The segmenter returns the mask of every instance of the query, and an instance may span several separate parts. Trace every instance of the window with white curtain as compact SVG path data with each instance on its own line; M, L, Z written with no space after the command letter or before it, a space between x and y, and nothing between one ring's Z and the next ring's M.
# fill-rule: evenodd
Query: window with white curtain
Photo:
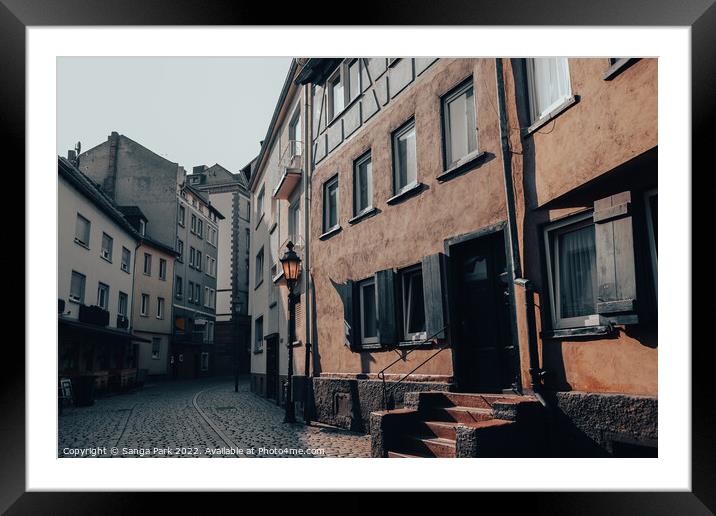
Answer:
M443 127L443 136L445 147L446 168L449 168L477 150L477 139L475 101L472 79L461 85L442 99Z
M412 119L394 132L392 138L393 156L394 194L398 194L417 183L417 169L416 142L415 121Z
M571 90L568 59L560 57L551 57L549 58L533 58L527 60L528 89L532 120L534 122L544 117L571 97Z
M597 299L597 283L595 229L590 213L548 227L545 234L549 261L549 275L554 328L558 329L588 326L598 324L596 305Z

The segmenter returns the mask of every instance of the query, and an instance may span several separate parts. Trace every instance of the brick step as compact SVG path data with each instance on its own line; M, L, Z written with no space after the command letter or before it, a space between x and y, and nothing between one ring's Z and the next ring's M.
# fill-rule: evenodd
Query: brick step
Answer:
M420 407L444 407L455 406L490 409L492 404L498 401L511 401L515 402L524 397L522 396L510 394L489 394L467 393L458 393L437 391L419 392Z
M409 454L414 456L427 457L454 458L456 455L455 449L456 445L454 440L436 437L432 435L424 436L407 435L402 437L400 443L397 444L395 450L389 450L402 454Z
M462 407L450 406L452 407L435 407L427 410L421 413L421 419L425 421L441 421L463 423L468 424L488 420L493 418L492 410L488 408Z
M397 452L393 451L388 451L388 458L425 458L418 455L414 455L410 454Z

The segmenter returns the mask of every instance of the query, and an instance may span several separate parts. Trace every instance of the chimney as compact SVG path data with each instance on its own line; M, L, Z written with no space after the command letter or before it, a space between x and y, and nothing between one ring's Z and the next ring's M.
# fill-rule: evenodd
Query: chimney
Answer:
M76 164L76 162L77 154L75 150L68 150L68 153L67 158L72 164Z

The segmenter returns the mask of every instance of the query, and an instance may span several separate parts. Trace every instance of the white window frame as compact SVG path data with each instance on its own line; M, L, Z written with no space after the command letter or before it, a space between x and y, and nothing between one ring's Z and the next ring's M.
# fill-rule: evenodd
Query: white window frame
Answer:
M565 329L597 326L601 324L601 317L596 313L578 317L562 318L559 309L559 275L558 271L559 263L559 250L557 246L557 238L560 234L583 227L594 224L592 218L592 210L575 215L549 225L544 228L544 242L546 254L547 274L548 282L552 324L553 329Z
M340 211L340 201L339 178L338 173L324 183L323 188L323 232L325 233L337 228L340 227L340 219L339 215ZM328 196L329 190L335 185L336 193L336 223L328 228L330 217L329 209L330 211L329 194Z
M101 258L111 263L112 263L113 247L113 238L105 232L103 232L102 235L100 254ZM105 248L105 242L109 243Z
M183 263L183 259L184 243L181 239L177 238L177 251L179 255L177 258L178 261Z
M183 278L184 277L176 275L175 285L176 284L175 291L175 295L178 299L183 297Z
M256 209L257 213L256 217L258 221L263 217L265 208L264 203L265 205L265 185L262 185L260 190L257 196Z
M143 274L151 277L152 256L150 253L144 253L143 270Z
M161 355L161 338L157 337L153 337L152 340L151 358L154 360L159 360ZM155 344L158 343L158 349L159 350L155 351Z
M377 298L377 286L374 276L363 281L358 284L360 310L360 320L361 344L364 345L379 344L379 339L377 330L378 328L378 322L376 318L376 335L373 337L365 337L365 300L364 289L369 286L373 286L373 298L374 310L377 318L378 309Z
M422 275L422 265L418 264L401 270L399 273L400 288L401 296L400 300L402 327L402 336L405 341L424 340L427 336L426 330L415 332L409 332L409 323L408 318L411 311L409 303L413 302L410 293L406 291L406 277L414 275L417 271ZM424 304L422 308L425 322L427 321ZM423 300L425 295L424 288L424 277L423 280Z
M301 233L300 229L300 207L301 199L299 195L289 204L288 211L288 237L292 242L296 243L300 237Z
M339 66L326 82L328 104L329 112L328 123L336 119L339 114L343 112L346 106L346 94L345 81L342 72L342 66ZM336 108L336 95L335 91L338 85L341 86L340 103L340 107Z
M355 218L369 211L373 208L373 192L372 159L372 154L370 150L354 161L353 168L353 214ZM360 209L358 205L359 203L360 195L359 168L367 163L370 163L370 172L368 173L367 188L367 196L368 200L366 206Z
M346 106L352 102L361 94L362 88L362 66L361 59L357 58L345 64L345 81L344 90L346 98ZM350 73L352 65L356 65L358 69L357 79L357 84L354 86Z
M450 169L461 163L470 159L479 153L479 146L477 126L477 109L476 98L473 80L472 77L459 85L441 98L442 122L443 136L443 144L445 160L445 169ZM450 103L466 93L471 88L473 92L472 97L474 119L468 122L468 131L474 130L475 136L475 149L469 150L465 155L455 158L452 154L452 139L453 135L452 131L449 107ZM469 127L470 122L474 123L474 128ZM469 143L469 134L466 137Z
M68 295L69 301L81 304L84 304L86 285L86 276L83 274L73 270L71 274L71 280L69 296ZM72 280L75 276L81 279L80 297L73 296L72 291Z
M166 281L167 277L167 260L160 258L159 261L159 279L165 281Z
M201 251L197 249L196 252L194 265L197 271L202 271L202 255Z
M110 286L101 282L98 283L97 298L97 306L105 310L109 311L109 304ZM103 297L104 301L104 307L101 301ZM104 292L104 296L100 296L102 292Z
M128 308L128 296L125 292L119 291L118 296L118 306L117 311L118 315L124 316L126 317L127 316ZM125 303L124 310L122 310L122 299L124 299Z
M180 204L179 209L178 222L180 226L185 227L186 210L184 206Z
M257 253L255 259L255 288L259 286L264 280L265 257L264 256L264 248L263 245Z
M143 317L148 317L148 310L150 302L150 298L149 294L142 293L141 295L140 302L140 315Z
M188 292L187 301L193 303L194 301L194 293L195 285L193 281L188 281Z
M555 57L555 59L564 59L567 78L568 92L560 98L554 100L548 107L544 108L540 111L536 103L534 66L535 62L534 58L528 58L526 63L527 79L527 84L531 123L534 124L543 119L548 118L553 111L572 97L571 76L569 65L569 59L565 57Z
M161 297L157 297L157 309L156 318L162 320L160 319L164 319L165 299Z
M192 213L191 216L190 232L192 233L196 233L197 223L197 218L196 214Z
M391 136L392 143L393 163L393 191L394 195L398 195L413 187L418 184L417 149L417 135L415 119L411 118L393 132ZM399 139L412 130L415 132L414 143L415 141L415 158L414 176L411 181L409 171L406 163L406 175L407 181L405 185L399 186L399 178L400 162L398 148Z
M78 212L76 217L76 221L75 234L74 241L80 245L85 246L83 247L89 248L90 244L91 236L91 221ZM77 224L80 219L86 223L86 229L87 241L82 240L78 234L78 229Z
M264 351L263 350L264 331L263 324L263 315L258 317L254 321L254 352ZM259 325L261 329L261 333L258 333Z
M130 272L131 252L130 250L123 246L122 249L122 255L120 267L124 272L128 273ZM125 262L125 260L125 253L127 258Z

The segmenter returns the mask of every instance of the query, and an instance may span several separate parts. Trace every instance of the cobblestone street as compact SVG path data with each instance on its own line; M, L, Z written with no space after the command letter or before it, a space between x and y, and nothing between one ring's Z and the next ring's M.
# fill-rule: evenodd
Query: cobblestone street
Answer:
M270 457L370 457L370 436L316 424L309 427L301 424L290 425L283 423L284 410L273 403L250 392L247 379L240 382L238 394L234 392L233 379L216 380L215 379L149 384L137 392L99 399L90 407L65 408L59 419L58 457L65 457Z

